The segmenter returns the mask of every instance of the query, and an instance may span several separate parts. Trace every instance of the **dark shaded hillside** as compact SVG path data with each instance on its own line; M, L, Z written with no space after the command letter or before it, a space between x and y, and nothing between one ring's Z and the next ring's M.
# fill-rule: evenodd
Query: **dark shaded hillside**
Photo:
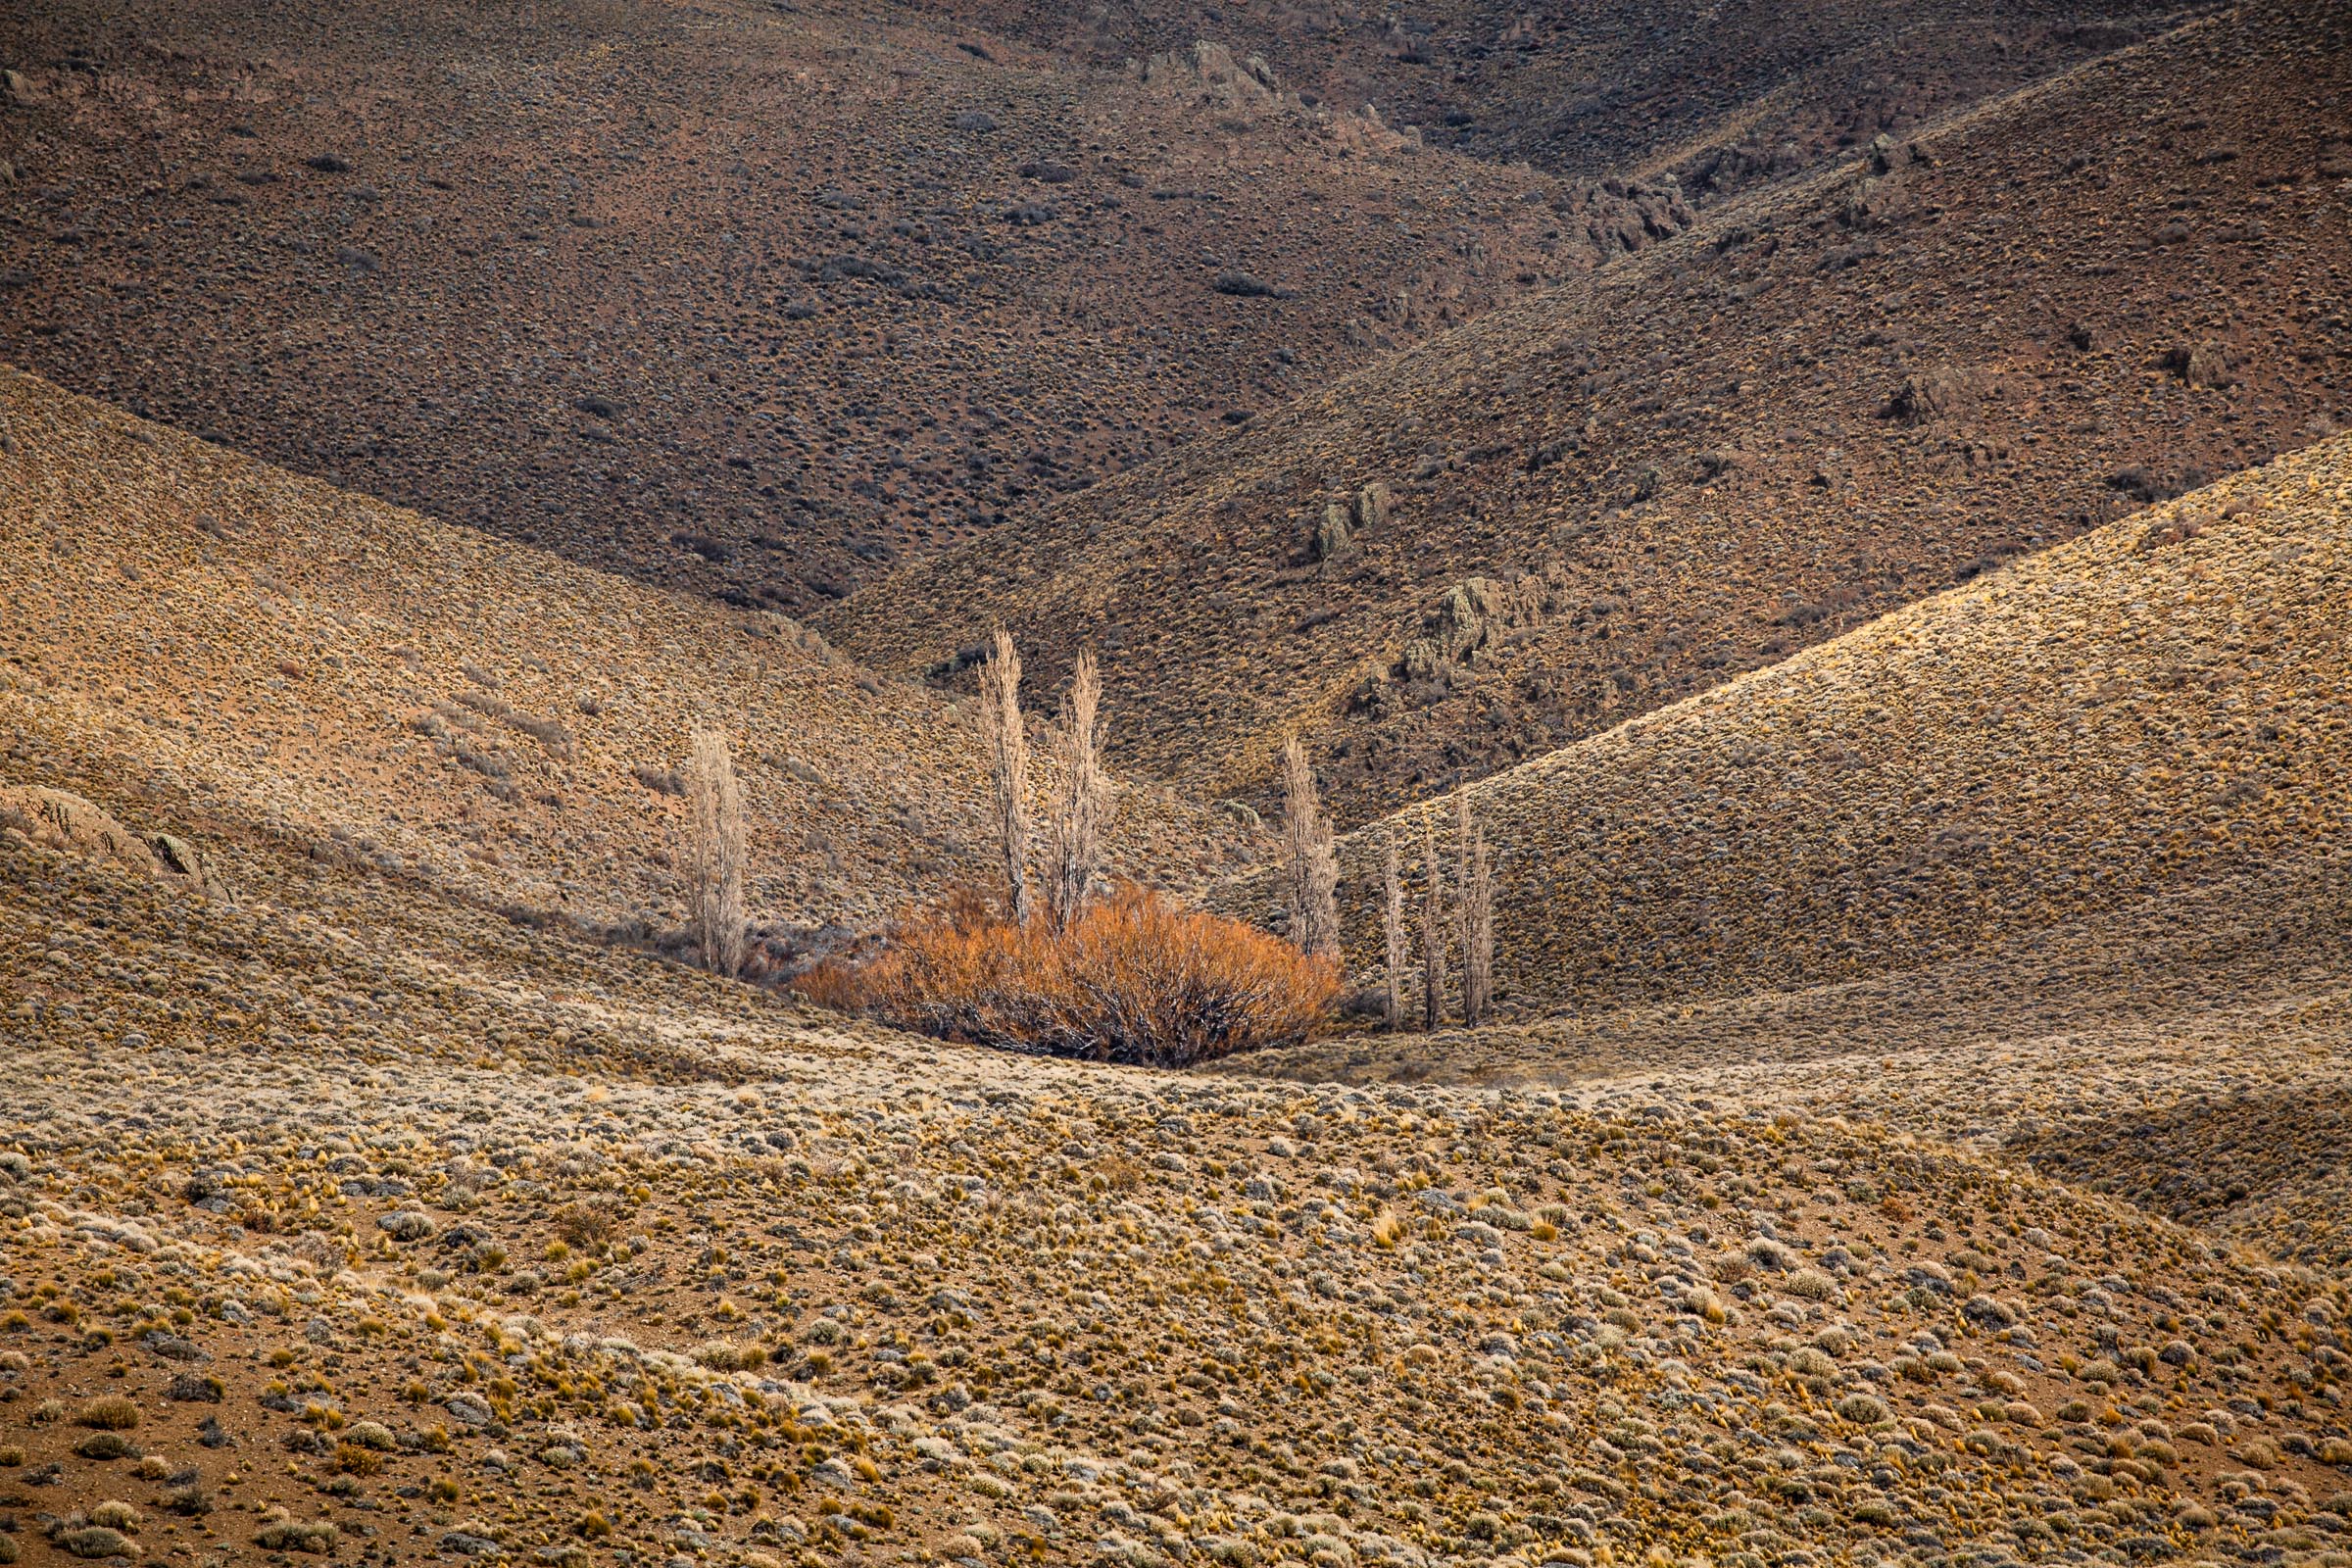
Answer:
M1493 161L1521 162L1572 176L1671 172L1695 200L1800 172L1883 133L1907 137L1942 115L2047 77L2152 35L2205 8L2113 0L2072 5L2034 0L1894 6L1872 0L1827 0L1694 7L1647 3L1541 8L1484 0L1445 0L1404 8L1311 0L1209 8L1159 3L1109 8L1052 0L989 0L931 9L1105 64L1183 48L1201 35L1262 57L1288 79L1348 107L1368 102L1441 145Z
M894 562L1024 517L1048 500L1287 400L1372 356L1678 229L1687 219L1672 193L1567 181L1430 151L1369 120L1288 99L1212 52L1145 83L923 23L733 1L691 9L551 0L524 14L416 0L355 12L61 0L0 15L0 58L18 85L0 101L0 358L286 466L600 565L755 605L796 609L843 594Z
M826 617L827 630L865 660L911 672L933 666L1003 617L1054 666L1095 641L1127 722L1113 740L1128 759L1202 792L1261 791L1282 731L1308 730L1343 812L1352 820L1607 728L2144 505L2352 422L2352 276L2342 237L2352 217L2352 22L2339 7L2281 3L2222 15L1802 186L1722 209L1699 230L1402 354L1224 440L1198 446L1065 504L1036 525L903 570ZM1370 483L1390 486L1394 502L1334 560L1312 558L1317 520Z

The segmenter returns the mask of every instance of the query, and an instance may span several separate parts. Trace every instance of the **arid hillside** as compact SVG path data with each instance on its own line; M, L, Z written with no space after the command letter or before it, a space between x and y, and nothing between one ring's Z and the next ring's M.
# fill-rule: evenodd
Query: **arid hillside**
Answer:
M2352 883L2352 437L2338 437L2010 564L1773 666L1467 788L1471 808L1500 852L1495 937L1522 1007L1706 997L1816 985L2026 947L2085 923L2135 922L2143 939L2196 941L2208 901L2282 922L2298 912L2345 939ZM1347 904L1357 952L1372 952L1379 848L1393 827L1412 855L1429 821L1451 833L1450 796L1358 832L1345 843ZM2257 901L2230 896L2261 881L2275 889ZM2300 882L2297 911L2275 890Z
M2343 1411L2343 1284L1947 1147L1818 1115L1727 1108L1690 1082L1649 1073L1591 1095L1306 1087L1106 1069L939 1046L799 1010L766 994L448 904L420 885L233 835L206 844L240 904L0 836L0 1088L12 1108L0 1154L7 1283L0 1308L0 1500L22 1559L248 1560L267 1552L596 1563L677 1554L749 1565L864 1560L1387 1563L1872 1558L1934 1552L2029 1560L2079 1549L2330 1568L2352 1442ZM99 801L140 830L154 821L135 792Z
M1690 1076L1736 1102L1833 1108L2005 1151L2072 1180L2100 1182L2165 1212L2335 1267L2352 1260L2352 1181L2342 1093L2352 1021L2352 437L2339 437L2021 562L1691 700L1468 788L1472 809L1501 853L1494 913L1505 1026L1393 1039L1361 1035L1249 1061L1246 1071L1326 1080L1575 1085L1651 1071ZM1381 856L1396 829L1417 901L1430 822L1448 860L1457 800L1445 800L1360 831L1343 846L1352 954L1377 954Z
M375 864L479 901L600 921L674 917L679 894L670 862L683 823L677 774L692 727L713 722L728 732L744 778L751 834L753 913L763 919L870 925L984 869L982 777L973 722L940 695L860 671L783 615L724 611L327 487L73 396L38 378L0 368L0 745L8 783L145 793L190 835L262 831L329 860ZM1118 870L1184 886L1252 852L1239 828L1141 784L1118 791L1111 849Z
M2311 0L2165 13L2140 0L1357 8L1349 1L390 0L363 7L38 0L0 21L0 1565L662 1568L2352 1568L2352 8ZM1381 1029L1387 914L1423 894L1448 999L1493 936L1495 1005L1478 1026ZM1342 818L1264 818L1275 759ZM1039 914L983 905L1022 860L1054 868ZM1457 819L1498 852L1493 881L1457 872ZM1093 647L1106 676L1107 771L1095 757ZM1003 628L1027 662L976 668Z
M1100 645L1112 692L1149 714L1117 737L1128 760L1201 794L1263 793L1281 735L1305 730L1346 819L1356 821L1657 709L1937 590L2352 422L2352 20L2339 6L2260 3L2222 13L1804 184L1718 207L1699 228L1534 300L1504 307L1233 433L1104 484L1028 525L894 573L818 623L862 660L908 674L938 667L998 618L1062 665L1081 642Z
M0 18L0 355L69 386L331 482L643 578L789 612L845 593L890 563L1022 520L1043 502L1287 401L1388 349L1679 229L1689 217L1672 190L1567 180L1430 150L1356 111L1310 106L1211 47L1144 74L1090 70L920 15L733 0L688 8L543 0L523 10L415 0L362 9L54 2Z
M2117 0L2076 6L2036 0L1901 6L1836 0L1706 7L1637 3L1535 10L1487 0L1442 0L1409 8L1362 6L1348 0L1287 0L1215 10L1174 4L1078 5L1062 0L990 0L925 8L1108 65L1184 47L1199 33L1260 56L1300 87L1344 106L1369 102L1433 144L1573 176L1673 174L1694 201L1789 174L1885 134L1905 138L1939 117L2141 40L2205 9Z

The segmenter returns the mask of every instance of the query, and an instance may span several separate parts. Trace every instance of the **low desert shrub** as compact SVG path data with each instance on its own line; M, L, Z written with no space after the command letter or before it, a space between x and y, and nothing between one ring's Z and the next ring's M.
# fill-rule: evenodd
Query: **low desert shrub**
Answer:
M958 894L938 909L900 928L876 957L856 966L828 961L802 978L799 989L813 1001L941 1038L1017 1051L1142 1064L1179 1066L1308 1039L1317 1031L1340 986L1338 965L1238 922L1179 907L1157 894L1129 886L1084 911L1060 932L1044 920L1015 923L975 894Z
M108 1395L85 1403L77 1418L79 1425L102 1430L125 1430L133 1428L138 1424L140 1412L136 1404L125 1396Z
M271 1508L263 1517L255 1537L256 1544L270 1550L300 1551L318 1554L329 1554L334 1550L339 1535L337 1526L326 1520L307 1521L294 1519L283 1508Z

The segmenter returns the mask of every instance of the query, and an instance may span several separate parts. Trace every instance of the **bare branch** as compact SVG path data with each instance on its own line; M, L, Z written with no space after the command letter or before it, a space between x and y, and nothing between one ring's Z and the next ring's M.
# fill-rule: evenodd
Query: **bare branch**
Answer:
M1055 930L1066 930L1082 914L1100 868L1100 841L1110 804L1109 782L1101 764L1102 730L1100 707L1102 689L1096 656L1091 650L1081 651L1055 731L1055 746L1063 769L1049 830L1053 868L1047 891L1050 916Z
M688 835L685 859L689 920L708 967L730 978L741 972L746 951L744 897L747 857L743 801L728 743L721 731L704 728L691 732L687 769Z
M1425 858L1428 880L1422 914L1423 981L1423 1028L1435 1030L1443 1021L1446 978L1444 928L1444 872L1439 857L1433 817L1424 816Z
M1284 760L1286 870L1293 941L1309 956L1338 957L1340 951L1336 891L1339 874L1332 825L1321 809L1315 781L1301 742L1294 735L1285 743Z
M1001 627L994 635L994 655L982 670L981 710L983 736L990 765L1002 860L1008 885L1011 912L1016 924L1026 925L1034 911L1028 869L1028 849L1031 825L1027 794L1028 760L1027 737L1018 702L1021 663L1011 636Z
M1459 895L1456 935L1463 970L1461 999L1464 1024L1475 1025L1483 1021L1491 1009L1493 981L1493 866L1481 826L1473 818L1467 790L1458 797Z
M1385 902L1383 908L1383 928L1385 944L1385 980L1383 1009L1385 1026L1392 1031L1401 1028L1403 1022L1405 976L1408 955L1398 851L1396 831L1393 826L1386 835L1384 846Z

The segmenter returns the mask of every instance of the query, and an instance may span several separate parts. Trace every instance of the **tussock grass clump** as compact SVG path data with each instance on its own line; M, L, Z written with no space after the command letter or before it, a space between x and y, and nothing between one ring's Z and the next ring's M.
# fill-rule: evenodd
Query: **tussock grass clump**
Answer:
M108 1396L93 1399L83 1406L76 1418L79 1425L104 1431L121 1431L135 1428L139 1421L139 1409L133 1401L122 1396Z
M765 1348L758 1345L741 1345L725 1340L712 1340L694 1347L689 1353L691 1359L701 1366L717 1371L757 1368L768 1358Z
M897 932L879 956L858 967L829 963L805 976L800 989L812 1000L940 1038L1017 1051L1140 1064L1181 1066L1246 1051L1304 1042L1315 1034L1341 983L1337 965L1236 921L1180 908L1152 891L1129 887L1085 909L1066 929L1009 919L975 894L962 894Z
M306 1521L293 1519L285 1510L272 1508L265 1515L255 1537L256 1544L267 1549L300 1551L319 1554L332 1553L339 1538L338 1527L327 1520Z
M141 1554L141 1548L121 1532L106 1526L91 1524L68 1524L55 1530L51 1539L59 1548L72 1556L94 1559L104 1557L135 1557Z

